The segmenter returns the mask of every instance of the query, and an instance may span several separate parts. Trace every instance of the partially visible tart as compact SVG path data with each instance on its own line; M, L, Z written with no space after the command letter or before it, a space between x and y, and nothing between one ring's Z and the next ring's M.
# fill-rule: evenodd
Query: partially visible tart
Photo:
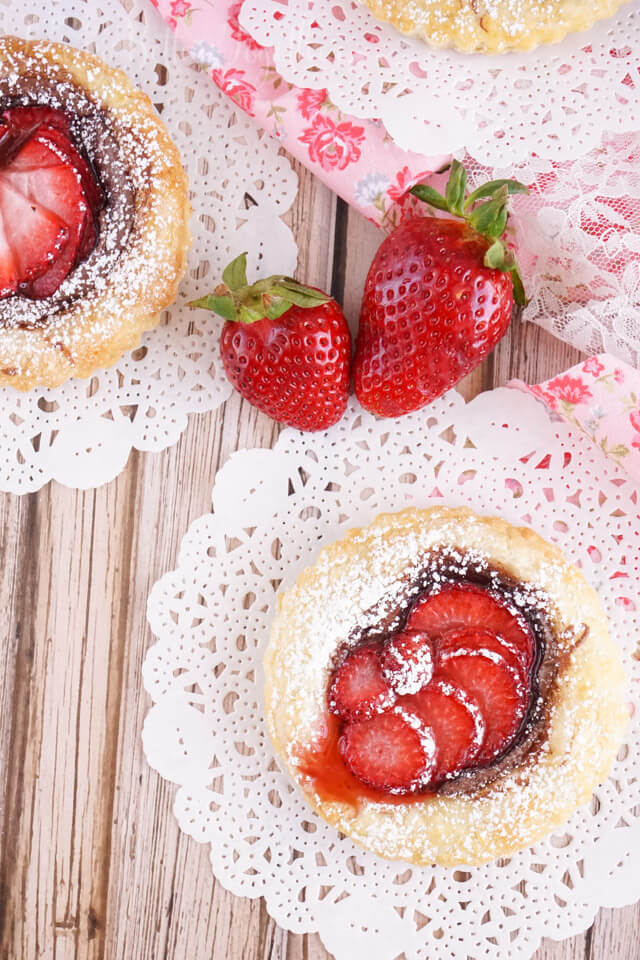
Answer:
M276 751L310 803L326 820L384 858L448 865L483 863L531 845L565 821L607 776L627 725L626 680L617 648L611 639L597 595L557 549L526 528L515 528L497 518L480 517L465 509L433 508L380 516L372 525L323 550L316 564L302 573L296 586L281 597L265 660L267 723Z
M124 351L138 344L141 334L158 324L161 311L173 302L186 266L190 210L186 177L176 148L147 96L133 86L127 77L90 54L63 44L27 41L9 36L0 38L0 384L26 390L36 386L56 386L70 377L84 377L117 361Z
M559 42L571 33L588 30L599 20L612 16L627 0L363 0L379 19L390 22L403 33L414 34L436 47L450 47L465 52L499 53L518 50L525 51L541 45Z

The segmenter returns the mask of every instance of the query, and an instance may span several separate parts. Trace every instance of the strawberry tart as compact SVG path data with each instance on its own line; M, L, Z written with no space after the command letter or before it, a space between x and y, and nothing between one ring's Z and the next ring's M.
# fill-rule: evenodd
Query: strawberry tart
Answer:
M70 377L86 377L98 368L113 364L125 350L138 344L142 332L158 324L160 312L173 301L187 262L189 206L186 177L176 148L146 95L135 89L124 74L110 68L94 56L62 44L31 42L8 36L0 38L0 384L26 390L37 385L56 386Z
M379 19L390 22L402 32L416 35L437 47L450 47L466 52L499 53L514 50L529 50L543 44L559 42L571 33L588 30L599 20L612 16L627 0L363 0Z
M373 524L322 550L316 564L302 573L295 587L281 596L265 660L267 724L277 753L309 802L327 821L379 856L421 864L468 865L483 863L528 847L564 822L607 776L623 738L628 718L625 675L596 593L559 550L527 528L515 528L498 518L479 517L467 509L432 508L379 516Z

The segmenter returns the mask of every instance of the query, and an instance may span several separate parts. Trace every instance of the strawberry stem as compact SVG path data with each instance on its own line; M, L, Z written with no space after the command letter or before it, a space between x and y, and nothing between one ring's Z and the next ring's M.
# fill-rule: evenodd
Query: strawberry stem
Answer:
M417 184L409 191L417 198L433 207L465 220L480 234L491 241L484 258L485 266L509 273L512 279L514 299L519 306L526 306L527 300L519 268L512 252L505 244L503 239L507 227L509 212L508 206L509 198L515 194L525 194L529 192L525 185L513 179L501 179L488 182L466 195L467 177L465 167L456 159L451 162L449 178L443 195L427 184Z
M262 319L276 320L290 309L294 305L306 309L327 303L331 297L316 289L302 284L290 277L282 275L275 275L249 284L247 278L247 253L242 253L227 266L223 273L223 284L216 288L214 292L196 300L189 302L190 307L210 310L228 321L250 324Z

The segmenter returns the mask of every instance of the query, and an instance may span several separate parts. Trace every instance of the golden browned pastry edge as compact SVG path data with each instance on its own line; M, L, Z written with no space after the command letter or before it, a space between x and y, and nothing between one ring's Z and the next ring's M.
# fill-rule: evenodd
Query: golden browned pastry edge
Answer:
M549 0L545 0L543 10L540 0L520 0L516 16L511 0L502 0L501 8L493 15L482 12L483 3L462 3L458 0L428 0L418 3L405 0L362 0L378 19L389 22L405 34L415 35L435 47L456 49L462 52L501 53L512 51L528 51L542 45L560 42L570 34L589 30L597 21L613 16L628 0L600 0L588 4L580 0L552 0L553 11L549 13Z
M388 859L448 866L481 864L528 847L560 826L577 808L589 800L595 787L607 777L627 726L626 678L618 649L611 637L597 594L558 549L527 528L513 526L496 517L481 517L466 508L435 508L380 515L369 527L350 531L344 539L323 549L314 565L302 571L295 586L281 595L264 662L267 727L276 752L312 807L331 824L368 849ZM512 577L540 588L550 597L548 617L558 645L560 669L554 685L547 731L542 743L526 759L491 784L469 795L426 797L424 803L390 804L363 801L358 809L346 803L327 802L317 795L312 782L300 773L296 761L300 748L316 741L326 703L331 656L344 641L360 615L386 592L397 592L404 571L431 550L447 545L481 554ZM575 642L577 627L582 641Z
M0 385L28 390L36 386L56 387L71 377L82 378L116 363L125 351L138 345L142 334L159 323L161 311L174 302L185 269L190 242L188 184L178 151L147 95L133 86L126 74L105 64L96 56L66 44L27 40L9 36L0 38L0 72L10 58L12 71L17 63L27 72L32 55L63 67L74 82L134 134L139 145L147 145L151 171L147 189L136 190L132 236L128 239L127 257L136 263L136 271L114 271L107 291L75 301L66 311L56 314L55 322L31 328L0 327ZM119 278L125 286L126 290L118 290Z

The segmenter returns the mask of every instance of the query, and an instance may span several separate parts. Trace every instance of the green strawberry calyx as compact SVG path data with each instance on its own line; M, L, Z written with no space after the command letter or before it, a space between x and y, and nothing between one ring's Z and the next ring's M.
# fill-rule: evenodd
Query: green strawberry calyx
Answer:
M249 324L263 319L276 320L294 306L305 308L317 307L330 301L331 297L313 288L306 286L287 276L275 275L249 284L247 280L247 253L242 253L229 264L223 273L223 282L213 293L189 303L190 307L207 309L229 321Z
M444 196L427 184L417 184L409 192L429 205L466 221L480 234L491 241L484 258L485 266L511 274L515 302L521 306L526 305L527 300L520 271L513 253L504 242L504 235L507 228L509 212L508 207L509 197L514 194L525 194L529 192L528 188L517 180L503 179L488 182L468 194L466 190L467 176L464 166L458 160L453 160L450 167L450 173Z

